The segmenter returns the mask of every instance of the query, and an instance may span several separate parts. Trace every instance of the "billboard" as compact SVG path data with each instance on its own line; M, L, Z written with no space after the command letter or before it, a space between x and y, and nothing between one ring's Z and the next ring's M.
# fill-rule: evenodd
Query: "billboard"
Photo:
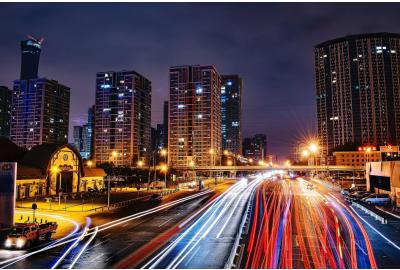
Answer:
M0 162L0 227L10 227L14 225L15 202L16 198L15 194L16 192L17 163L13 162L3 162L5 163Z

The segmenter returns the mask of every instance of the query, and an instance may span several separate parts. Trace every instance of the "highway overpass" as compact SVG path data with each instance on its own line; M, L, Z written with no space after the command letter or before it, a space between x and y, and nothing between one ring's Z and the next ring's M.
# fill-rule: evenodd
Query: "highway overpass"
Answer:
M338 166L334 165L324 166L305 166L307 165L299 166L264 166L259 165L255 166L192 166L177 168L176 169L180 171L186 171L209 172L246 172L269 171L275 170L298 171L339 171L346 172L344 171L353 172L365 172L365 168L359 168L351 166Z

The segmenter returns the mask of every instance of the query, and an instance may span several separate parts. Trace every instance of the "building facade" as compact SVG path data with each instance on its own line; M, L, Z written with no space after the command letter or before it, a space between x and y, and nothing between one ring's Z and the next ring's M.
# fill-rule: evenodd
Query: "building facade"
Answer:
M331 155L335 148L346 144L363 145L375 145L398 144L400 139L400 35L388 33L372 33L370 34L353 35L328 41L315 46L315 68L316 90L318 136L323 156Z
M29 149L36 145L46 143L67 143L68 137L69 114L70 96L70 88L60 84L56 81L43 78L26 80L18 80L14 81L12 99L11 140L19 146Z
M342 151L334 152L333 155L335 159L335 165L352 166L358 168L364 168L368 162L393 161L400 160L400 153L399 146L393 146L390 145L386 146L381 146L378 148L371 146L363 147L359 146L357 151Z
M90 159L90 146L89 144L91 139L89 134L88 131L88 125L86 124L82 126L74 126L73 129L74 146L79 152L83 159Z
M154 151L158 151L165 148L164 141L164 128L163 124L157 124L156 128L152 128L152 150Z
M12 91L6 87L4 86L0 86L0 136L7 137L7 139L10 135L11 118L12 100Z
M151 141L151 82L143 76L134 71L110 71L97 73L96 86L95 125L94 131L95 135L95 153L94 157L97 164L111 162L118 166L136 166L139 160L143 161L146 166L150 163Z
M222 150L221 133L221 109L220 86L220 78L215 66L179 66L170 68L170 97L169 101L168 154L168 160L171 167L178 168L193 166L210 166L220 164Z
M104 178L106 174L102 168L90 167L84 166L83 161L77 150L69 144L44 144L35 146L28 151L25 151L10 141L0 137L0 162L17 162L16 198L19 199L30 197L47 197L61 193L65 194L81 192L86 192L90 188L99 189L104 187Z
M221 75L221 119L222 147L223 149L235 154L242 154L242 100L243 86L242 79L237 75Z
M164 101L163 108L163 127L164 131L163 136L163 147L167 149L168 147L168 130L169 112L169 103L168 101Z
M38 40L30 36L29 35L27 40L21 40L21 68L20 79L23 80L35 79L38 78L38 72L39 64L41 49L41 45L43 41L42 38Z
M94 114L93 107L88 108L88 120L87 124L80 126L75 126L73 127L73 131L74 145L84 159L91 159L92 157L92 152L93 146L92 148L93 142L92 144L93 136L93 132Z
M247 158L249 159L253 159L253 161L266 161L267 151L267 139L265 134L257 134L252 137L244 138L243 143L243 155Z

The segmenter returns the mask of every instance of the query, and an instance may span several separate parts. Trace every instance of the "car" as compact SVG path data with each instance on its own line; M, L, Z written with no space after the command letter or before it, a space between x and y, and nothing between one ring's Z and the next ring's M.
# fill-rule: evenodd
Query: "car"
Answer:
M345 196L349 196L350 194L350 189L346 188L344 188L341 190L341 194Z
M152 194L149 199L150 202L161 202L162 198L163 197L159 194L155 193L156 194Z
M367 196L371 195L371 193L367 191L363 191L359 190L361 191L356 191L348 196L353 200L357 200L367 197Z
M50 240L52 235L56 232L58 226L56 222L47 222L42 224L32 223L16 223L12 228L10 232L7 236L4 244L5 248L10 249L27 249L31 247L31 245L40 240Z
M385 205L390 203L391 201L391 200L388 194L372 194L368 196L363 198L362 201L368 204L381 205Z

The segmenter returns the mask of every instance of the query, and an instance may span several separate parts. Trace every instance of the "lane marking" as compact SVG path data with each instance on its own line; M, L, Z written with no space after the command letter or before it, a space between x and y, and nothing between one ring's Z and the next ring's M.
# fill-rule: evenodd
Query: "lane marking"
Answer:
M357 213L355 209L351 206L350 207L360 219L372 229L380 236L386 240L389 243L393 246L400 251L400 247L397 245L395 243L385 236L380 232L373 226L365 220L362 216Z
M162 223L158 226L160 228L161 227L173 219L174 218L171 218Z

